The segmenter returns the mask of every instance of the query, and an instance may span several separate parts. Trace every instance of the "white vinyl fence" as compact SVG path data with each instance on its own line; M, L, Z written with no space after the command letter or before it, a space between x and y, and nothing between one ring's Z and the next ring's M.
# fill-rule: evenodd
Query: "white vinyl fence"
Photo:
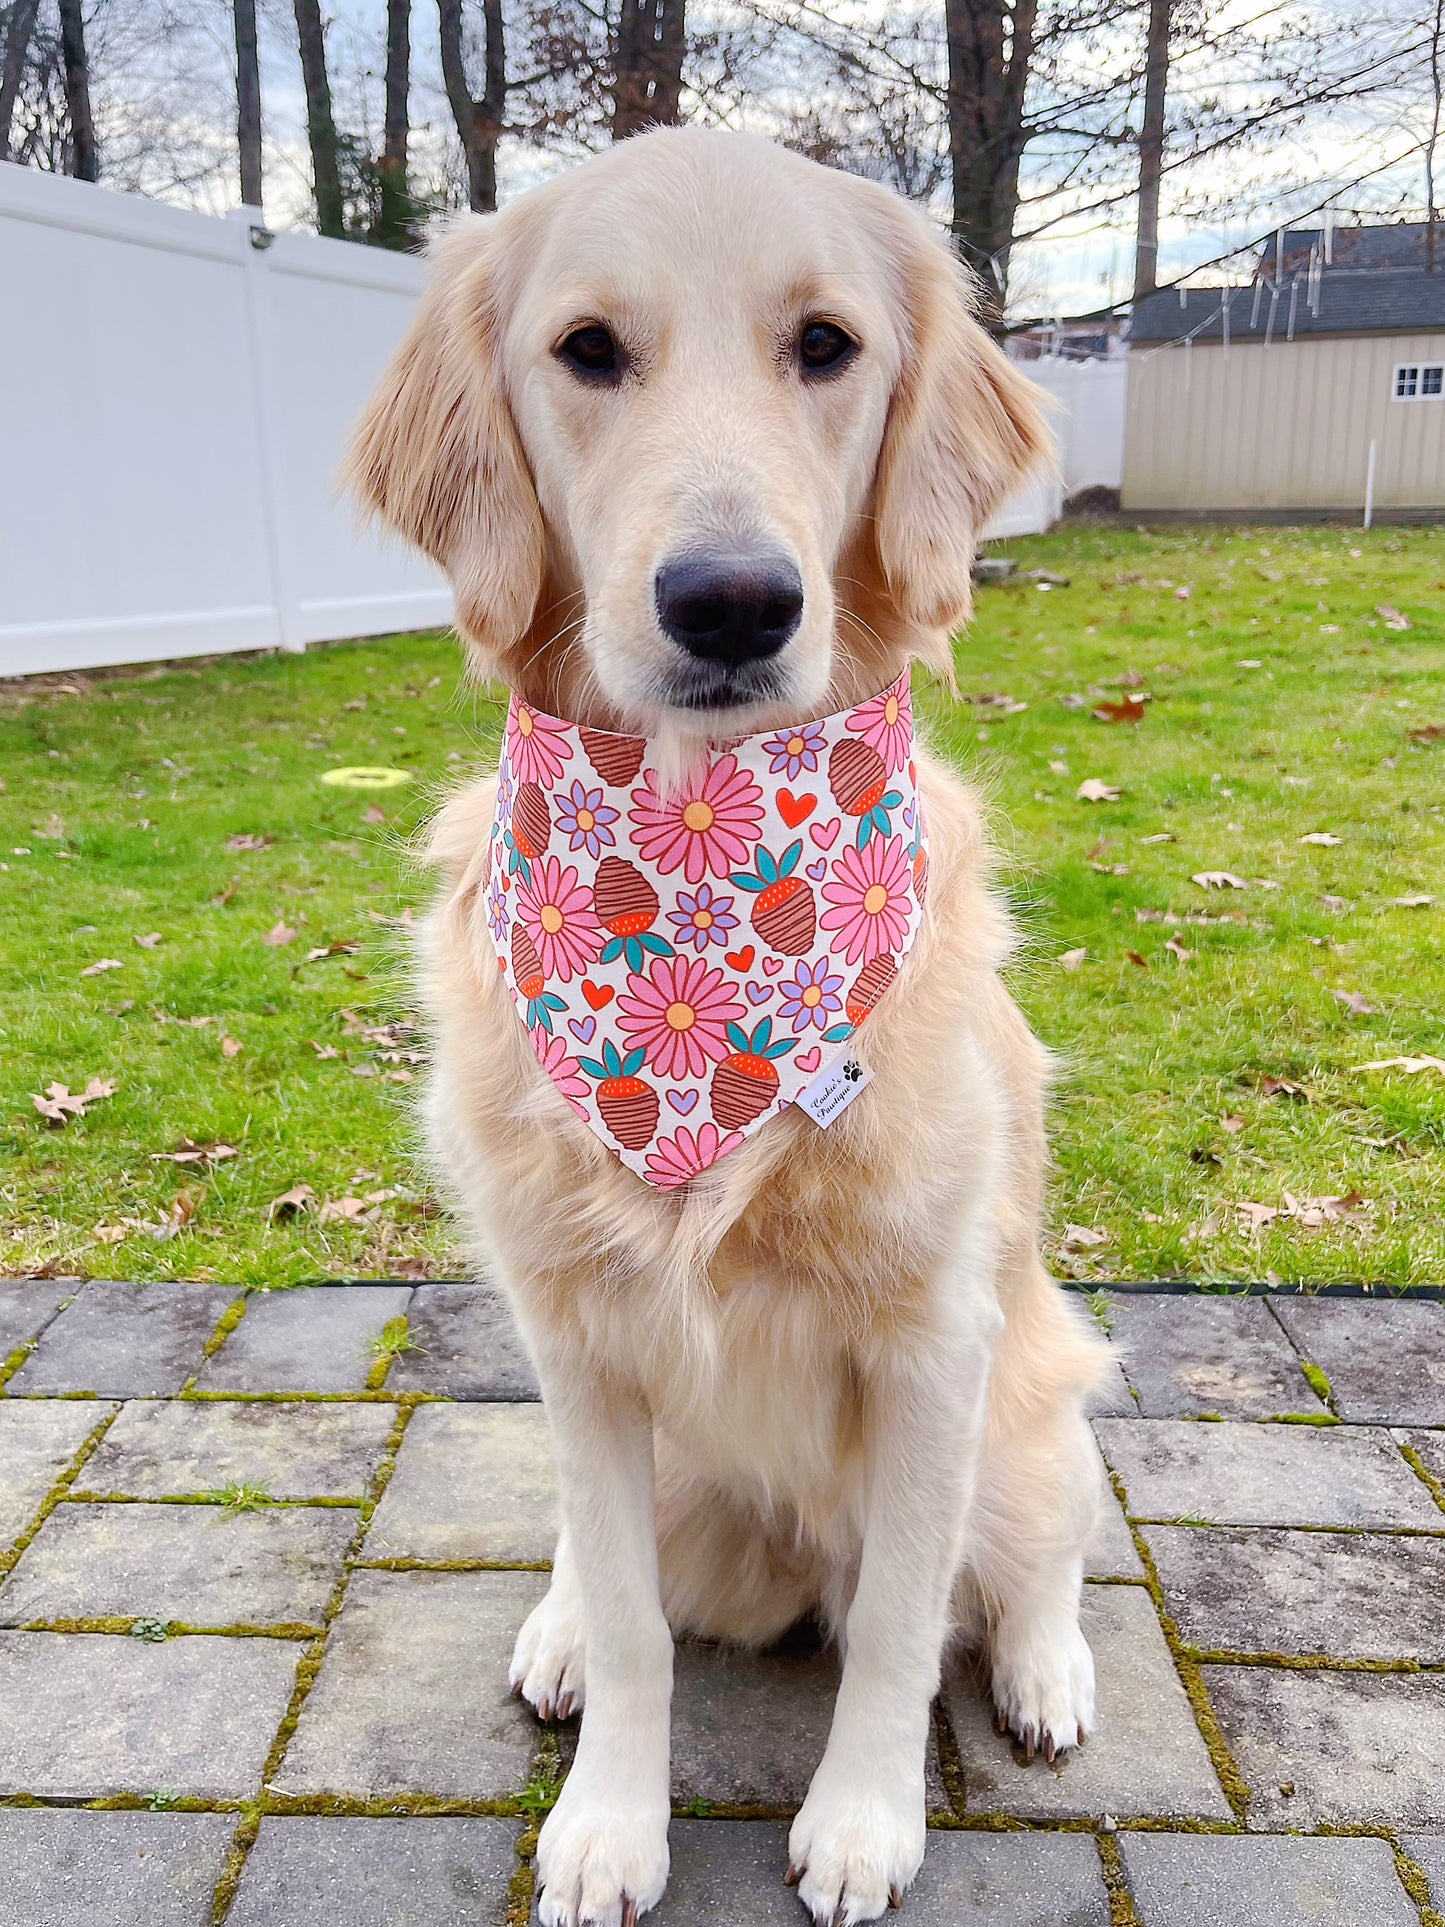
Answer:
M268 234L255 211L220 220L0 162L0 674L19 674L319 641L450 621L452 600L442 577L398 544L359 529L334 480L347 435L411 314L425 271L417 259L298 233ZM1063 483L1047 477L1008 504L988 532L995 539L1046 529L1060 515L1064 494L1097 483L1118 487L1122 473L1125 364L1033 361L1024 370L1057 397Z
M303 234L267 235L257 215L218 220L9 164L0 164L0 675L313 642L451 620L451 596L440 576L399 546L357 530L350 505L336 496L335 477L347 433L410 317L424 271L415 259Z

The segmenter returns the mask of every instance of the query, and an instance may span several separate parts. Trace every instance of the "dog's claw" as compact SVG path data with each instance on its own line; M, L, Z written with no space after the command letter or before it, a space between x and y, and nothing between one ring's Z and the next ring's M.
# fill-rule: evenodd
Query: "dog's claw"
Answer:
M636 1927L639 1919L637 1904L631 1897L624 1895L622 1908L621 1927Z
M796 1887L801 1880L804 1869L790 1863L784 1878L784 1884L789 1887Z
M1051 1765L1055 1763L1056 1755L1056 1743L1051 1732L1045 1735L1043 1751L1044 1758L1047 1764Z
M1031 1762L1035 1757L1037 1749L1035 1727L1030 1723L1025 1729L1023 1737L1026 1759Z
M997 1729L1000 1734L1005 1734L1008 1730L1008 1717L1004 1712L1000 1711L996 1713L996 1721Z
M903 1901L903 1893L899 1887L895 1884L890 1886L888 1900L889 1907L894 1910L902 1909Z

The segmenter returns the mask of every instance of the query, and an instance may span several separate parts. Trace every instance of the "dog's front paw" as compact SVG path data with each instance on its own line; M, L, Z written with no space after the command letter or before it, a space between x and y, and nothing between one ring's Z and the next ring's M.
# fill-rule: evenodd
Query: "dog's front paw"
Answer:
M536 1863L539 1892L538 1915L543 1927L630 1927L655 1906L664 1891L669 1865L667 1838L668 1811L665 1801L655 1806L629 1798L623 1790L603 1794L579 1780L575 1768L539 1835Z
M541 1720L566 1720L582 1710L585 1695L584 1674L585 1645L580 1606L574 1595L561 1591L555 1581L544 1597L528 1616L516 1639L509 1674L510 1687L528 1702Z
M995 1631L992 1643L992 1693L1001 1730L1012 1731L1024 1746L1029 1758L1040 1752L1047 1762L1084 1740L1094 1724L1095 1684L1092 1655L1076 1618L1032 1621L1006 1617Z
M792 1826L789 1838L789 1881L798 1885L799 1895L817 1927L848 1927L878 1918L889 1906L897 1907L922 1862L926 1836L925 1796L920 1776L905 1773L891 1787L872 1771L863 1777L833 1775L825 1759Z

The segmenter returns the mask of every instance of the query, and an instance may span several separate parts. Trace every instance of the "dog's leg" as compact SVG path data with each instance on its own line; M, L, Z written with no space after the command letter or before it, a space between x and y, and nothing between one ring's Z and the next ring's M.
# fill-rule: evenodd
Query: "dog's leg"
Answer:
M861 1565L846 1624L847 1656L827 1748L789 1835L790 1869L817 1927L851 1927L897 1905L923 1859L926 1820L925 1765L931 1704L937 1689L951 1593L972 1493L986 1398L990 1355L1001 1319L991 1302L972 1309L967 1330L934 1335L867 1378L864 1390L866 1493Z
M565 1525L560 1531L554 1555L552 1578L546 1595L523 1624L515 1643L509 1677L513 1691L525 1699L543 1721L569 1719L583 1708L585 1693L585 1642L581 1588Z
M539 1358L561 1486L567 1566L576 1583L585 1635L587 1701L574 1764L538 1842L539 1917L544 1927L627 1927L661 1898L668 1870L669 1750L672 1642L659 1599L651 1425L642 1410L576 1357L551 1359Z

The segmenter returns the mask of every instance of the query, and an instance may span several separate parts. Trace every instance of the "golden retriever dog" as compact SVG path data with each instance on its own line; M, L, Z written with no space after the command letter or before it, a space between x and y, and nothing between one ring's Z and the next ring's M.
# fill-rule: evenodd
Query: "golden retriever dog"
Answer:
M499 969L483 909L497 780L468 783L439 811L428 848L443 883L421 939L421 985L435 1040L426 1118L430 1146L534 1355L552 1428L563 1519L549 1591L519 1632L511 1680L543 1720L583 1713L574 1765L541 1831L536 1864L545 1927L623 1927L658 1905L667 1878L673 1640L683 1633L762 1646L811 1614L835 1636L844 1661L827 1747L791 1828L788 1871L813 1922L849 1927L899 1903L923 1861L929 1714L950 1640L985 1644L999 1722L1047 1760L1082 1740L1093 1718L1093 1665L1077 1619L1098 1472L1084 1413L1102 1347L1040 1262L1046 1058L999 979L1011 942L975 795L941 760L918 750L917 781L929 827L927 906L912 950L862 1033L873 1081L826 1132L794 1105L692 1181L664 1191L624 1167L543 1072ZM434 246L428 292L355 437L348 477L365 506L443 566L475 664L551 715L648 738L649 754L681 771L708 746L836 712L882 691L916 657L947 667L951 632L969 614L974 543L993 510L1049 453L1033 390L976 323L968 278L924 218L886 190L740 134L659 129L618 146L487 217L459 219ZM737 646L700 656L680 636L663 589L681 560Z

